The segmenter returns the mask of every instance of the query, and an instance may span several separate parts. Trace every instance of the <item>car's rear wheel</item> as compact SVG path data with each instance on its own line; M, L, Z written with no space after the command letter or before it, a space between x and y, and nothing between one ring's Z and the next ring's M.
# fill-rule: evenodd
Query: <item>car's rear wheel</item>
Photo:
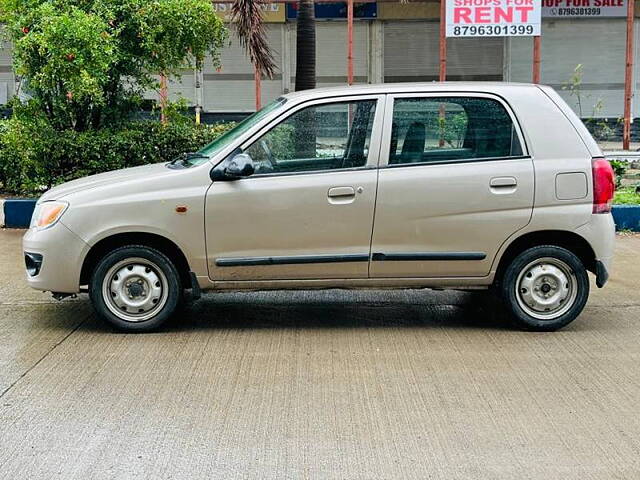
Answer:
M145 246L126 246L114 250L99 261L93 273L90 284L90 296L97 313L110 324L123 331L139 332L157 329L161 325L174 313L181 299L182 288L178 271L171 261L161 251Z
M528 249L517 256L506 269L501 284L502 296L516 326L529 330L542 331L552 331L562 328L574 320L582 311L587 301L589 293L589 282L586 270L580 259L567 249L555 246L539 246Z

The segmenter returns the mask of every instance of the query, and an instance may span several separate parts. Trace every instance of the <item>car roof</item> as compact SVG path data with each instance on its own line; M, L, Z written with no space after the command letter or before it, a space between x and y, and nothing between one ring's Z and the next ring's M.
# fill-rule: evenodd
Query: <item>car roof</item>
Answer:
M404 83L392 83L326 87L309 90L294 92L284 95L286 99L297 100L349 95L404 93L458 92L475 92L505 94L514 90L524 88L538 88L538 85L529 83L491 82L408 82Z

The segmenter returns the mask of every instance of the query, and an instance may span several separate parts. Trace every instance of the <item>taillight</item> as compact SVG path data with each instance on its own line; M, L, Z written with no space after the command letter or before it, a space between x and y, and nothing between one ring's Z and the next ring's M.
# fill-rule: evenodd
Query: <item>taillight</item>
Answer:
M615 188L615 183L614 172L608 160L604 158L594 158L592 161L593 187L593 213L598 214L611 212Z

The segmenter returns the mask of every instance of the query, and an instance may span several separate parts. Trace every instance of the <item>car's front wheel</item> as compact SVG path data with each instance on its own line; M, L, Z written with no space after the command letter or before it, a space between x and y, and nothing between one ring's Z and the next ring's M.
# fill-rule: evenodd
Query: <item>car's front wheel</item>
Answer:
M502 296L516 326L529 330L540 331L554 331L567 325L581 313L587 301L589 293L589 282L586 270L580 259L569 250L556 246L538 246L526 250L518 255L506 268L501 284Z
M151 331L163 324L175 312L181 297L182 287L177 269L168 257L158 250L145 246L136 245L121 247L109 253L98 262L91 278L89 292L93 305L100 317L120 330L135 332Z

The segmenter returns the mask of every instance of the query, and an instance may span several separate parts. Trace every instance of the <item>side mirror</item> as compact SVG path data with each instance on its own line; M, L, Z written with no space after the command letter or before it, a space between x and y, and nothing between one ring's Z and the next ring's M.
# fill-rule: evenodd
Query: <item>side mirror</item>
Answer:
M248 154L244 153L240 153L232 157L225 166L225 174L230 177L234 177L238 178L245 177L252 175L255 171L255 170L252 158Z
M212 180L235 180L249 176L253 174L255 170L252 158L247 153L239 153L223 161L219 166L212 169L210 176Z

